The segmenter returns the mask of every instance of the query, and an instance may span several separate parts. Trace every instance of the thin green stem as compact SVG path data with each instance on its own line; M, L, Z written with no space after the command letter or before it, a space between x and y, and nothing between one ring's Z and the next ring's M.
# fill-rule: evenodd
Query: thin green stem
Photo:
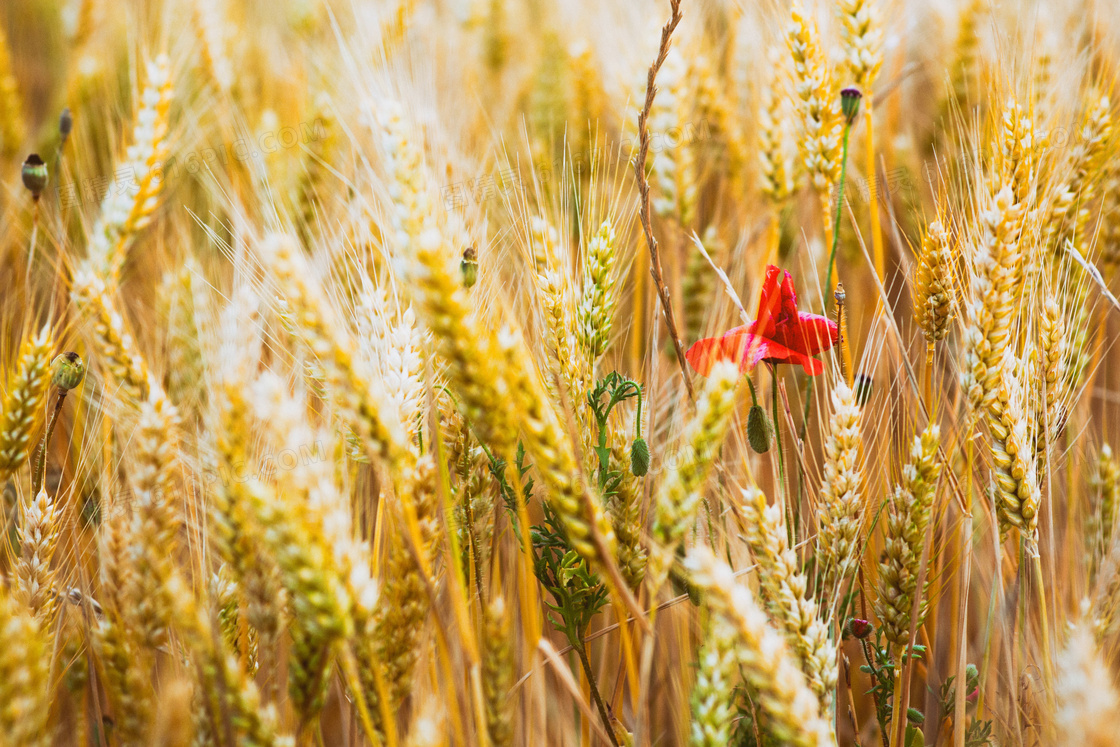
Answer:
M609 716L599 691L595 677L585 650L585 645L581 639L581 645L575 648L579 657L589 684L589 690L603 722L604 728L614 747L619 747Z
M749 375L746 376L744 376L748 384L749 389L752 397L752 406L758 406L758 401L755 387Z
M841 160L841 170L837 192L837 199L829 260L826 277L824 305L828 308L828 297L832 292L832 281L835 259L838 247L840 226L846 176L846 167L851 121L845 125ZM811 408L811 398L814 382L814 377L809 376L806 381L804 397L803 419L800 428L800 439L804 442ZM802 486L799 481L798 494L799 501L801 496Z
M773 423L779 463L779 480L780 490L786 509L786 522L788 538L791 548L794 544L792 514L792 508L790 504L788 492L785 486L785 480L784 457L780 432L781 428L778 403L779 391L778 369L776 365L772 365L771 370L773 378L772 395Z
M60 388L59 393L52 413L49 420L39 451L32 477L32 495L37 495L42 486L45 470L47 450L68 391Z
M833 270L838 246L846 173L846 164L848 153L848 147L851 124L850 122L845 125L841 159L841 171L838 186L837 199L832 238L832 243L827 271L825 288L826 294L831 293ZM824 300L826 305L828 300L827 295Z
M1046 679L1046 693L1053 693L1054 677L1052 666L1046 593L1043 577L1040 554L1034 547L1029 553L1035 582L1037 586L1040 608L1040 617L1043 666L1044 675Z
M642 408L642 388L639 384L637 387L637 402L635 422L635 438L641 438Z

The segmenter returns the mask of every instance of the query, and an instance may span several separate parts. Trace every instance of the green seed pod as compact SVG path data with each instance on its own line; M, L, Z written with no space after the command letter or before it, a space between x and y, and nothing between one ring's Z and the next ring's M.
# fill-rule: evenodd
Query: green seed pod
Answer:
M472 246L464 250L460 267L462 276L463 287L470 288L477 282L478 269L477 254L476 249Z
M649 448L646 442L643 438L639 437L632 443L630 457L632 474L639 477L645 476L648 472L650 461L650 455Z
M871 396L873 387L873 382L871 378L865 374L861 374L855 377L853 390L857 404L862 407L867 403Z
M84 377L85 369L84 363L78 354L72 351L56 356L52 363L52 384L61 390L68 391L80 385Z
M753 450L760 454L765 453L769 450L772 440L773 428L762 406L755 404L750 408L747 423L747 430L748 440Z
M24 185L31 192L34 199L38 200L42 192L46 188L48 181L48 174L47 167L38 154L30 154L22 165L21 175Z
M842 112L849 124L853 123L859 112L862 95L861 91L856 88L846 88L841 91L841 102Z
M59 132L63 142L67 139L71 132L73 127L73 118L69 108L64 108L60 116L59 123Z

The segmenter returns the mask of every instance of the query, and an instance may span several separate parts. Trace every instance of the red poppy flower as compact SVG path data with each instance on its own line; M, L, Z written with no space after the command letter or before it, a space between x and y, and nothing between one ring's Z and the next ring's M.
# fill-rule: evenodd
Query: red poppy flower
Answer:
M798 311L791 275L771 264L767 269L760 300L757 320L732 329L720 336L699 340L686 352L686 359L700 373L706 376L717 361L724 360L738 361L741 372L752 368L760 362L801 364L808 375L817 375L823 372L823 363L812 356L832 347L840 339L837 324L826 317Z

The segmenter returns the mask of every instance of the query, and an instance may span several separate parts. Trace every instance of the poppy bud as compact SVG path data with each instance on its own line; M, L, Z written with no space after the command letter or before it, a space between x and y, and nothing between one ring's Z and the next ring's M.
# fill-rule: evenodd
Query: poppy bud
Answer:
M851 618L845 627L848 634L860 640L866 639L873 631L873 627L871 623L866 620L857 618Z
M922 712L915 708L907 708L907 719L910 723L920 727L924 724L925 718Z
M471 288L477 281L478 270L477 253L476 249L472 246L467 248L463 251L461 265L462 280L464 287Z
M38 154L30 154L23 164L21 173L23 182L26 188L32 193L33 199L38 200L48 181L48 174L47 167Z
M872 393L873 381L867 374L861 374L855 377L854 384L854 393L857 404L862 407L867 403L870 398Z
M846 88L841 91L841 99L842 112L846 119L849 125L853 123L859 112L862 95L861 91L856 88Z
M78 354L71 351L57 356L52 363L52 384L63 391L68 391L80 385L84 377L85 369L84 363Z
M632 475L640 477L645 476L648 472L650 460L650 454L648 446L644 438L638 437L634 441L631 447L630 459Z
M59 132L64 143L72 131L73 124L73 120L71 112L69 108L64 108L60 116L59 123Z
M748 440L753 450L760 454L765 453L770 449L773 429L763 407L756 404L750 408L747 423L747 430Z

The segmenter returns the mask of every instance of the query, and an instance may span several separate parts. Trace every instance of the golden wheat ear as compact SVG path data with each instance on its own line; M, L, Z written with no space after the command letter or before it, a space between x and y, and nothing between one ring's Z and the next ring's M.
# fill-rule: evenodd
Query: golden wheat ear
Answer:
M27 460L30 453L32 437L43 414L51 375L50 371L53 342L49 327L44 327L36 334L23 340L15 367L7 382L7 390L0 416L0 483Z

